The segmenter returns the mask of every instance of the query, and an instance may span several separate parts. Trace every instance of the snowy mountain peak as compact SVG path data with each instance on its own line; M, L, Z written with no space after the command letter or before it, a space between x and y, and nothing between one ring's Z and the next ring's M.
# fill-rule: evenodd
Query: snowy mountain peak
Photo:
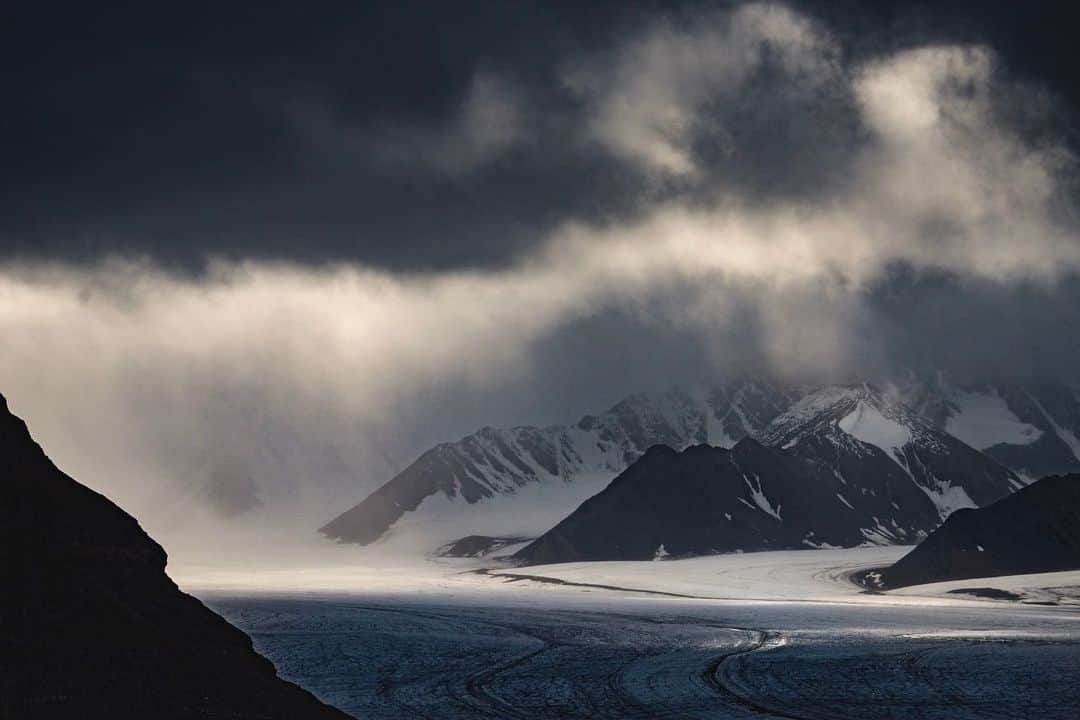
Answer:
M895 398L870 384L831 386L809 393L776 418L758 435L763 444L780 447L792 447L806 437L813 435L825 435L841 440L837 435L838 431L863 443L876 446L890 454L919 437L932 442L934 430L928 421L906 407Z
M491 539L536 537L600 490L656 444L678 451L700 444L732 449L731 460L748 468L736 483L744 501L761 511L754 489L768 496L769 473L785 473L780 464L751 476L749 467L763 458L791 457L820 468L839 485L830 501L845 509L861 506L859 496L873 497L875 478L889 478L890 488L914 485L942 519L955 509L990 503L1023 484L1006 466L1016 448L1040 450L1042 445L1071 458L1070 445L1080 433L1080 402L1062 403L1060 394L1030 392L1001 395L1011 412L1043 433L1029 446L1003 445L1000 457L982 453L946 432L946 423L969 419L956 413L954 399L902 388L885 390L867 383L796 390L764 382L738 381L703 388L631 395L601 414L585 416L577 424L542 427L485 428L462 439L434 447L356 506L329 522L321 531L334 540L364 544L422 536L428 549L473 536ZM872 520L905 504L897 497L876 508L862 528L870 542L894 537ZM932 417L910 409L912 400L921 408L937 408Z
M845 465L853 466L858 458L874 456L902 472L927 495L943 519L956 509L979 506L1001 497L1022 484L1017 476L988 457L934 426L931 421L907 407L895 395L868 384L828 387L808 394L772 421L759 437L765 445L789 450L802 456L824 458L834 465L839 476L850 483Z

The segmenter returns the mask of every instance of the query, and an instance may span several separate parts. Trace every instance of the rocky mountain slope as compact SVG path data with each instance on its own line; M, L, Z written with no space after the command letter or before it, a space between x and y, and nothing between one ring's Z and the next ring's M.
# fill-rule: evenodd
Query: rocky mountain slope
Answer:
M4 571L4 589L0 600L0 718L346 718L297 686L278 678L272 664L254 651L250 639L175 585L165 573L166 553L120 508L58 470L31 437L24 423L8 411L6 401L0 396L0 454L4 461L0 475L0 565Z
M1080 568L1080 474L1044 478L1005 498L984 508L958 511L913 550L892 566L868 578L872 584L884 589L949 580L1056 571Z
M871 385L860 385L825 388L808 394L771 422L757 437L763 444L785 449L819 464L828 464L853 487L862 487L867 480L859 466L868 453L885 458L898 467L933 502L942 520L958 508L982 506L1001 498L1023 485L1019 477L987 456L940 429L890 395Z
M1022 485L1018 477L989 458L939 430L869 385L821 390L806 397L776 419L756 439L743 439L730 450L700 446L681 452L656 447L542 537L515 554L516 559L530 563L625 559L632 560L722 552L811 547L847 547L869 542L883 544L915 542L937 527L943 517L956 508L994 502Z

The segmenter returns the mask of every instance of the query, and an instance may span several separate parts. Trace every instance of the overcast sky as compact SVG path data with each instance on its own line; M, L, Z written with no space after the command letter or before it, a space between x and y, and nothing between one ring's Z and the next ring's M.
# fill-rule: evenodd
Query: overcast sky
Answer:
M1080 297L1076 170L1079 54L1070 13L1049 3L820 3L414 3L271 4L76 11L39 5L6 12L0 42L8 102L1 116L0 269L0 388L64 468L131 507L151 528L173 538L199 519L292 506L298 527L317 527L331 508L346 509L432 442L456 438L484 424L569 422L632 391L712 381L750 371L805 381L880 379L908 369L944 371L958 380L1078 380Z

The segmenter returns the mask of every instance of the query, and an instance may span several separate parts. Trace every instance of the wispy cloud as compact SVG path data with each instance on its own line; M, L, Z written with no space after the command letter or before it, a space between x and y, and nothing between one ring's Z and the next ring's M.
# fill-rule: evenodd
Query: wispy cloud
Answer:
M587 60L568 63L564 77L567 85L590 105L589 129L594 139L618 154L639 162L656 172L678 176L694 175L700 168L693 143L704 136L727 146L738 142L724 123L725 107L762 73L775 72L779 77L769 90L791 94L814 94L821 86L837 82L841 72L838 47L827 32L809 19L781 5L749 3L728 12L719 12L657 23L609 52Z

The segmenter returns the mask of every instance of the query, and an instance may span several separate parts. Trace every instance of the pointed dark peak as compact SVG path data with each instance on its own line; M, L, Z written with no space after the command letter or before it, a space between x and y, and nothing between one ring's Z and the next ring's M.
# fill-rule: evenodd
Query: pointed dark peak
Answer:
M787 454L785 450L769 446L752 437L745 437L735 444L731 450L731 456L736 461L744 464L749 463L753 464L762 461L767 462L766 458L783 456Z

